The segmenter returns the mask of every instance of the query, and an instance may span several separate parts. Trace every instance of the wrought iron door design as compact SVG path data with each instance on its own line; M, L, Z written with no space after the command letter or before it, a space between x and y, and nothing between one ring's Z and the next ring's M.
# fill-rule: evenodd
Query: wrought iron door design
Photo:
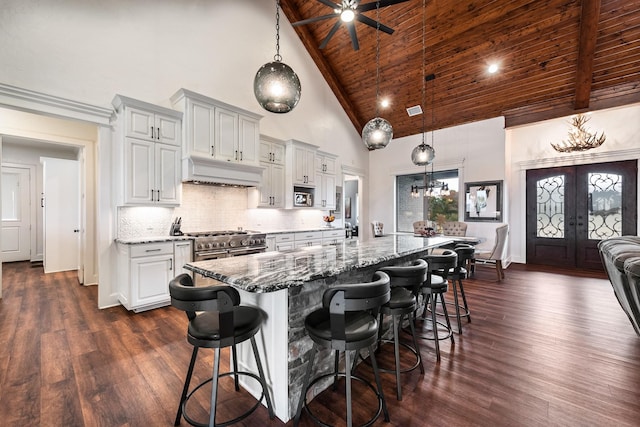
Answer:
M527 263L571 266L600 269L601 265L597 245L600 240L616 236L636 234L636 212L637 162L627 161L533 170L527 171Z

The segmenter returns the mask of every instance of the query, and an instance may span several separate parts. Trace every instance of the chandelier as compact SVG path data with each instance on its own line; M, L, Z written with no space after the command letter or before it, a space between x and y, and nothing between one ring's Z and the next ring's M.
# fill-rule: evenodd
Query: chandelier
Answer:
M435 179L435 175L432 168L431 174L427 173L425 166L424 181L424 185L411 185L411 197L415 198L419 198L421 196L421 190L423 190L422 195L424 197L438 197L449 196L450 194L449 186L446 182Z
M376 35L376 117L370 120L364 127L362 133L363 142L370 151L383 148L387 146L393 137L393 130L392 126L386 119L379 117L379 79L380 45L380 21L379 11L380 1L376 1L377 16Z
M254 79L254 94L259 104L266 110L275 113L286 113L291 111L298 104L301 94L301 85L298 77L291 67L282 62L282 58L279 52L279 18L280 0L276 0L276 54L274 57L274 61L264 64L257 72Z
M569 131L568 138L560 143L551 143L551 145L557 152L569 152L584 151L599 147L605 142L606 138L603 131L598 137L597 133L591 133L585 128L585 124L589 121L589 117L579 114L572 118L571 128Z

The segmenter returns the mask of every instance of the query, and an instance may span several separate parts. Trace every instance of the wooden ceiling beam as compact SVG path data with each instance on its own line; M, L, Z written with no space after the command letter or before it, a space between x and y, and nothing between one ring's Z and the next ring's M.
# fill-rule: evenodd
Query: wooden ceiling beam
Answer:
M580 28L580 32L576 78L576 84L574 102L574 109L581 110L589 107L591 92L591 87L593 78L594 60L596 45L599 16L600 16L601 0L582 0L581 5Z
M338 100L346 114L358 132L360 132L364 125L359 118L356 112L356 109L340 82L338 77L321 52L316 41L309 30L304 25L293 27L306 49L318 68L320 72ZM294 6L287 0L281 0L280 7L291 24L304 19L298 12Z

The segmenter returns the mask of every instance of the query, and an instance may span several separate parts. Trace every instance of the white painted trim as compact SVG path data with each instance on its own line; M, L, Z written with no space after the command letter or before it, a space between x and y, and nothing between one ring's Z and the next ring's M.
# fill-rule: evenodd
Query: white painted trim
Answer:
M73 119L104 125L108 125L113 112L112 108L105 108L84 103L13 86L0 83L0 104L15 109L40 114Z
M578 165L594 163L601 163L626 160L637 158L640 159L640 148L634 148L630 149L605 152L574 154L572 155L563 155L556 157L516 162L518 169L524 170L555 167L573 165Z

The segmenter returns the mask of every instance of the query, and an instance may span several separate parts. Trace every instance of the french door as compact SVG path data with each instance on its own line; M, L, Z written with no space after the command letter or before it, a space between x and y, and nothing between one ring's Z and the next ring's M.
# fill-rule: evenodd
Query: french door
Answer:
M602 269L599 253L597 247L599 240L616 236L637 234L637 160L531 170L527 170L526 189L526 229L527 263L553 265L591 269Z

